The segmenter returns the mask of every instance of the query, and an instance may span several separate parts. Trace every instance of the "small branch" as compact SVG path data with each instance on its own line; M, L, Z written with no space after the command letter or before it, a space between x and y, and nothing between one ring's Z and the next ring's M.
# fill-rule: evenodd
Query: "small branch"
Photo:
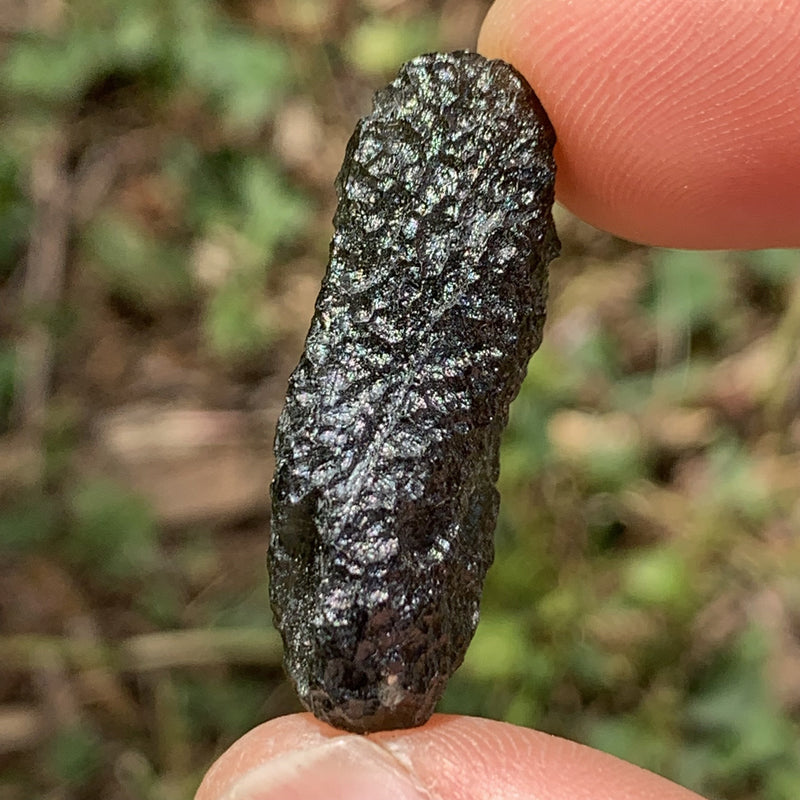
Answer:
M140 672L153 670L230 664L279 665L282 657L282 647L278 633L273 629L260 630L246 629L210 629L155 633L132 637L121 645L122 662L130 670Z
M20 34L35 32L54 35L63 23L68 9L65 0L0 0L0 36L16 36Z
M46 728L45 715L34 706L7 705L0 707L0 755L32 749L38 746Z
M34 160L31 179L31 192L34 208L34 220L32 224L23 289L23 307L27 313L35 313L36 318L30 321L18 347L18 382L15 404L16 417L22 428L40 433L43 425L53 366L54 347L47 323L42 317L56 307L63 293L71 219L71 185L66 168L68 149L67 136L60 131L54 139L46 145Z
M65 131L60 131L42 149L34 160L31 178L31 193L34 209L23 287L22 307L33 316L18 346L19 376L14 408L16 420L22 429L38 435L43 427L54 362L54 348L46 317L59 305L65 285L69 238L73 225L85 223L104 201L123 167L151 159L156 151L159 133L156 129L137 129L90 150L81 161L72 176L66 170L69 147Z
M74 200L73 204L75 221L78 226L86 223L104 203L123 169L133 167L139 167L157 159L159 151L162 133L157 127L134 129L89 148L80 161L74 173Z
M56 636L16 635L0 639L0 671L27 670L36 669L55 652L73 669L86 670L102 667L120 671L137 672L177 668L194 668L230 664L279 666L282 658L282 648L279 635L274 629L205 629L152 633L135 636L113 645Z

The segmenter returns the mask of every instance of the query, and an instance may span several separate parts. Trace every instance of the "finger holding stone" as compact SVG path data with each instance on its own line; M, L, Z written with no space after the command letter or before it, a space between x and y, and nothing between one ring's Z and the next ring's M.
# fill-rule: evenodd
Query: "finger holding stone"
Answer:
M800 26L800 3L765 0L742 2L680 0L497 0L488 13L478 47L487 56L505 58L524 74L542 100L557 133L557 199L589 223L628 239L656 245L695 248L752 248L800 245Z

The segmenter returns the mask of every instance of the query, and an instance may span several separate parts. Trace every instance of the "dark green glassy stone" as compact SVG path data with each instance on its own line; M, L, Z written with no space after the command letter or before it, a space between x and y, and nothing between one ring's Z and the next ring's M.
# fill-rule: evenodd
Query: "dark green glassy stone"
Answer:
M511 65L467 52L422 55L405 65L394 82L376 94L373 112L358 123L336 183L339 200L329 262L301 359L290 380L286 404L277 427L269 557L271 604L285 647L285 665L303 703L319 718L349 731L364 732L420 725L429 718L451 674L460 664L477 623L483 580L493 557L493 535L498 507L499 444L511 401L518 392L529 358L540 343L545 314L547 266L560 250L551 215L554 194L553 129L532 89Z

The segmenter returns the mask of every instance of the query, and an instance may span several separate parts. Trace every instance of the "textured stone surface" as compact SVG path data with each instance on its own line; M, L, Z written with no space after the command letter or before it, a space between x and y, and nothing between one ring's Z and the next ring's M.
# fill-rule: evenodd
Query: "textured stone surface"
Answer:
M285 664L303 703L320 719L358 733L425 723L453 671L459 666L477 624L482 583L493 556L493 535L498 506L499 439L531 354L540 343L545 311L547 266L559 247L551 216L554 189L553 130L533 91L511 66L470 53L424 55L406 64L395 81L376 95L373 112L358 123L336 183L339 199L329 263L301 360L290 380L286 404L278 425L269 558L272 608L285 645Z

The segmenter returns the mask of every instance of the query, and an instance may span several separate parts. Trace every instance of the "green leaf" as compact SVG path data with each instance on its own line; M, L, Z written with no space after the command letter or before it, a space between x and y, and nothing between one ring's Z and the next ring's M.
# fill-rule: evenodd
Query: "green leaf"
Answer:
M730 305L729 270L714 254L697 251L661 250L654 254L654 310L657 323L670 331L690 330L699 324L707 324Z
M624 759L627 761L652 770L663 771L665 764L669 763L671 750L669 741L665 739L661 731L653 730L651 724L635 715L630 714L612 718L595 719L589 722L586 743L593 747Z
M767 250L754 251L744 254L746 264L752 272L770 284L780 286L793 279L797 276L800 265L800 250L786 249L771 249Z
M477 629L466 655L463 670L466 675L483 680L496 680L525 675L528 658L528 639L518 619L484 614Z
M15 94L33 97L41 101L62 102L76 99L108 67L110 50L106 36L99 30L81 28L72 30L64 39L51 39L34 34L20 39L10 50L0 76L7 89Z
M689 571L683 558L670 546L642 551L629 560L623 575L623 591L636 603L647 606L664 606L668 607L683 606L691 591Z
M227 227L240 233L252 247L249 253L237 254L264 272L278 245L288 242L305 227L310 217L310 209L306 200L291 188L269 160L245 155L239 152L223 149L201 157L191 145L185 145L173 158L168 169L190 185L188 214L192 224L200 233L207 234L211 228Z
M5 431L9 424L9 416L11 409L15 390L16 370L16 355L14 350L10 347L0 346L0 432Z
M87 568L94 574L113 579L139 577L154 569L158 562L157 533L154 517L145 501L114 482L106 479L96 479L87 482L77 488L70 499L73 524L70 535L63 546L70 560Z
M163 49L165 41L163 20L160 11L160 4L147 1L146 2L118 4L114 4L111 18L113 25L107 37L113 44L113 51L108 55L117 69L132 71L144 68L164 57Z
M263 686L260 681L240 678L223 683L219 681L202 681L189 678L176 678L176 684L183 713L196 735L213 734L214 739L221 738L226 741L236 739L252 727L263 718Z
M725 788L759 777L767 784L774 770L784 770L791 769L796 779L800 779L796 755L796 741L791 722L781 710L771 690L765 669L769 655L763 632L754 627L744 632L731 649L721 654L709 669L705 681L686 708L686 724L689 729L713 744L715 755L708 773L713 791L726 794Z
M349 38L346 48L350 61L359 69L367 73L377 75L396 70L398 65L423 52L435 50L437 41L437 27L434 19L428 16L402 22L384 16L372 18L358 27Z
M58 785L75 789L86 786L104 765L106 756L103 752L102 741L94 729L85 723L77 723L59 729L55 736L49 743L44 754L45 760Z
M273 338L273 331L261 308L262 299L259 293L251 291L247 283L234 279L226 282L211 300L206 311L205 330L211 348L215 355L224 361L245 359L264 351Z
M85 249L97 273L112 294L119 295L143 310L157 312L171 308L191 295L191 281L183 250L156 239L118 215L109 212L97 219L90 225L83 238Z
M19 168L11 153L2 146L6 143L0 143L0 233L0 282L13 270L27 238L32 212L30 205L21 190L19 178Z
M284 49L279 43L269 39L256 37L242 30L219 26L213 29L197 26L192 29L179 31L175 44L178 61L188 80L196 89L212 100L220 107L227 122L238 127L252 127L261 124L287 90L289 81L288 57Z
M242 227L242 231L248 239L256 245L268 260L279 242L287 241L306 225L309 214L308 207L297 194L293 192L270 165L262 159L251 158L246 161L242 168L240 189L246 215Z
M770 487L758 472L751 455L736 439L727 438L717 442L709 454L709 476L711 480L709 490L704 496L706 501L715 504L721 509L736 511L748 519L758 522L763 521L778 510L775 499Z
M202 233L212 225L235 228L241 218L240 173L245 156L237 151L225 148L209 153L201 154L190 141L183 140L176 144L165 167L171 179L187 184L187 219L197 233Z
M18 553L33 553L53 538L57 528L58 514L57 504L52 498L40 495L35 495L20 500L10 507L0 511L0 551L7 554Z

